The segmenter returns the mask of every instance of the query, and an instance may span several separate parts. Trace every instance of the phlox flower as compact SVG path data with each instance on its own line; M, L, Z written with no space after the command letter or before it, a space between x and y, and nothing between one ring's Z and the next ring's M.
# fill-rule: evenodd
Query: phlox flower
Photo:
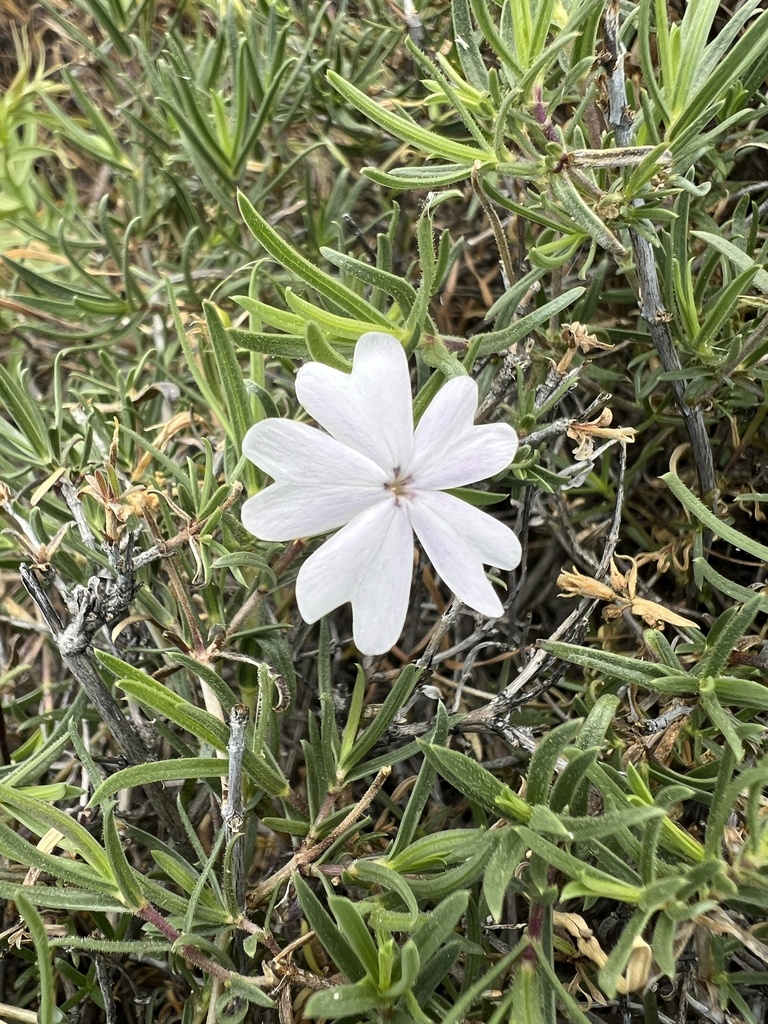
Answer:
M295 384L298 401L324 431L294 420L264 419L249 429L242 444L245 455L276 482L246 501L241 514L244 527L265 541L285 541L339 530L303 562L296 583L296 603L305 622L313 623L348 601L352 605L354 642L363 654L383 654L396 643L406 620L413 567L414 532L443 582L469 607L492 618L502 615L502 603L484 572L483 564L511 570L519 564L522 549L512 530L488 514L444 491L473 483L500 472L511 463L518 445L516 432L507 424L474 425L478 396L477 384L466 376L450 379L438 392L414 430L409 369L403 346L390 334L364 333L356 345L351 375L314 361L299 369Z

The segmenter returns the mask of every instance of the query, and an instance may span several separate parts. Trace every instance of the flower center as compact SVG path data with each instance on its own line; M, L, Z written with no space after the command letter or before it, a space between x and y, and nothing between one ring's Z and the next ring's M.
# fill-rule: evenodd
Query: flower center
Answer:
M410 476L400 476L400 466L394 468L393 475L394 479L385 483L385 489L391 492L396 499L402 497L408 496L408 489L412 481Z

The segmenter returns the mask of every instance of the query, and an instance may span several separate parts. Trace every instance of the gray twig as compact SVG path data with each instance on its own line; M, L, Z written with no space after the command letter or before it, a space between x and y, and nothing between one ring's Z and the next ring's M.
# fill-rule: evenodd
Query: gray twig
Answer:
M20 571L22 582L45 619L65 666L82 687L98 714L110 729L126 758L133 764L142 764L152 759L139 738L123 715L114 697L107 689L94 668L88 652L94 635L107 620L103 614L103 607L98 590L99 579L91 580L87 587L76 587L69 596L69 610L72 617L70 623L65 627L34 572L23 564Z
M106 965L105 959L103 955L97 954L94 957L95 970L97 980L104 1004L105 1016L106 1024L117 1024L118 1021L116 1003L113 997L113 988Z
M418 668L429 669L433 659L443 638L455 622L461 607L461 600L453 596L446 610L435 627L422 657L416 663Z
M222 816L226 831L226 842L229 858L233 892L238 909L245 911L246 883L242 836L244 821L244 810L242 794L242 766L245 749L245 737L249 714L249 708L242 704L235 704L230 714L230 736L228 746L229 764L226 794L222 804Z
M424 34L423 27L413 0L403 0L403 19L413 42L418 49L423 49L424 43Z
M64 665L79 684L99 716L109 728L124 756L131 765L147 764L155 759L124 715L114 697L106 687L92 663L92 642L95 635L104 625L127 609L134 595L133 573L130 544L123 555L111 554L110 560L118 569L116 581L106 581L99 577L92 577L86 587L77 586L65 596L71 620L65 627L33 570L24 564L20 566L21 580L46 622ZM152 790L162 811L172 837L179 846L188 847L188 841L174 804L159 784L153 784Z
M81 540L90 550L95 550L95 546L93 534L87 522L81 501L76 488L68 476L64 475L60 481L60 489L77 527Z
M640 289L640 314L646 325L665 372L674 372L682 367L672 339L669 324L671 316L664 308L652 245L631 226L629 230ZM624 65L624 48L620 39L620 9L618 0L612 0L605 17L605 35L606 55L602 61L606 69L609 98L609 122L619 146L625 147L631 144L633 133L633 116L627 104ZM701 409L690 407L685 398L685 383L674 378L670 384L687 430L703 497L709 495L716 486L713 456ZM643 207L643 200L639 198L632 201L635 207Z

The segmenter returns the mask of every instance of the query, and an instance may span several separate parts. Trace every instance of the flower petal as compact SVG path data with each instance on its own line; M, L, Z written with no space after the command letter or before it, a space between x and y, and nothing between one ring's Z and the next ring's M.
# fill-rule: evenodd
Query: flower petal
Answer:
M451 495L437 492L418 492L407 505L412 526L440 577L459 599L478 612L493 617L501 616L503 609L500 600L484 573L483 563L506 569L513 569L520 563L521 551L519 541L511 529L489 515Z
M372 460L391 475L395 469L409 465L413 448L413 425L410 380L407 357L400 342L390 334L371 332L361 336L356 345L352 373L348 374L316 362L307 363L299 371L296 378L296 395L308 413L336 439Z
M272 484L247 500L242 507L241 518L246 529L260 539L268 541L284 541L326 533L347 523L362 512L387 499L386 493L379 486L375 489L361 487L354 489L348 486L327 484L320 486L316 484L304 485L291 481Z
M242 510L242 521L247 530L263 540L280 541L323 533L345 524L361 512L386 499L389 492L385 491L386 474L373 462L319 430L290 420L265 419L250 428L243 441L243 450L246 456L263 470L276 478L277 482L246 501Z
M358 516L311 555L300 569L296 585L296 599L300 613L306 622L314 622L347 601L352 603L354 641L361 653L372 655L385 653L397 642L406 618L413 565L413 536L404 504L392 500L379 504Z
M249 460L276 480L288 482L293 481L305 486L326 484L332 479L334 486L365 487L381 490L389 477L374 462L319 430L297 421L268 418L257 423L248 430L243 441L243 452Z
M501 423L474 425L478 399L477 384L468 377L458 377L450 380L443 386L426 410L416 429L414 437L414 456L411 465L411 475L416 487L438 490L462 486L494 475L508 466L512 461L518 446L517 435L511 426Z

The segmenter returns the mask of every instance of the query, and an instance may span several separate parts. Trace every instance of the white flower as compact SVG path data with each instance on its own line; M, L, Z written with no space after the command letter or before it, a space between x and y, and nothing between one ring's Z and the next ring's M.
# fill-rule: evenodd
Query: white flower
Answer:
M244 503L242 522L251 533L266 541L285 541L341 529L304 562L295 583L298 608L305 621L313 623L347 601L352 603L354 640L362 654L383 654L397 642L407 615L413 565L414 531L443 582L469 607L492 618L502 615L502 603L484 573L483 562L505 570L517 567L521 556L519 541L508 526L445 491L490 477L509 466L517 450L517 434L507 424L474 425L478 396L477 384L467 376L450 379L436 395L414 431L410 379L406 354L397 339L385 333L367 333L357 341L351 375L315 362L304 365L296 376L296 395L306 410L328 433L292 420L264 419L249 429L242 444L245 455L276 482Z

